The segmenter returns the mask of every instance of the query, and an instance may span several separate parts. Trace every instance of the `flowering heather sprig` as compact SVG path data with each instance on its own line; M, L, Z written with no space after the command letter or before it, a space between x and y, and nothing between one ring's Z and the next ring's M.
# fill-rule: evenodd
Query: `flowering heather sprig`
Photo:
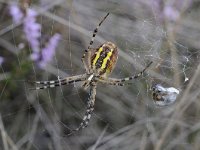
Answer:
M24 27L24 32L26 36L27 40L31 46L32 49L34 54L37 53L39 53L40 49L40 46L39 39L41 36L41 26L40 24L36 22L37 13L33 10L31 9L27 9L26 17L25 17L23 21ZM31 56L32 60L36 60L37 59L37 55L33 55L35 56Z
M11 4L9 9L10 11L10 15L12 16L13 22L17 24L18 23L21 21L24 16L24 15L20 9L16 4Z
M164 15L168 20L175 21L179 18L180 14L181 13L172 6L165 6L164 11L163 10Z
M185 0L184 2L181 0L169 0L165 2L162 0L151 0L149 4L152 6L155 13L155 16L158 21L162 23L164 22L164 20L175 22L180 18L181 14L185 10L191 6L192 0Z
M42 68L44 68L49 61L51 61L53 56L54 56L56 48L58 44L59 39L60 41L61 35L57 33L55 34L51 37L49 41L43 49L42 48L41 55L41 59L38 64L40 64L38 65Z
M26 9L26 14L25 16L18 6L13 4L13 5L10 6L10 14L12 15L13 19L13 20L16 24L16 21L23 21L23 29L26 36L26 38L31 47L32 51L33 51L30 57L33 61L37 62L38 66L42 68L44 68L46 65L52 58L55 53L56 48L59 40L60 40L61 36L60 34L56 34L51 37L49 41L44 48L41 49L40 47L40 43L39 41L41 37L41 24L37 23L36 21L36 17L38 16L37 12L31 9Z
M34 54L32 55L31 56L32 60L34 60L38 59L38 55L36 55L37 52L38 54L40 50L40 46L39 39L41 36L41 32L40 34L41 29L41 25L40 24L36 22L37 12L31 9L26 9L26 15L24 15L21 9L15 4L11 4L10 9L10 13L13 19L14 24L15 23L20 23L18 22L23 21L23 29L26 37L32 49Z

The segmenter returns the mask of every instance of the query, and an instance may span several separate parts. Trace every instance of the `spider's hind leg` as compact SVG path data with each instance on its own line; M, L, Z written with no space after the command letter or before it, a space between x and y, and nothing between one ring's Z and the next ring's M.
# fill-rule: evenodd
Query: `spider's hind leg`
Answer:
M88 126L92 113L94 109L95 100L96 92L96 84L92 85L91 86L90 93L87 105L87 108L84 116L81 123L80 124L78 128L72 130L68 135L70 135L77 131L78 131Z

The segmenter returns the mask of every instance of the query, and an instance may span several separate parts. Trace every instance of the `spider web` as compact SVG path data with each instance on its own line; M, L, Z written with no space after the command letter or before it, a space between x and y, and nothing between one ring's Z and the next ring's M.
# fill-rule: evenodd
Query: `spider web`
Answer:
M2 134L1 149L8 147L15 149L107 149L139 149L150 147L154 149L159 147L159 142L160 136L168 145L165 149L178 148L184 146L192 147L188 140L192 133L195 132L194 138L192 142L198 144L198 112L199 102L195 101L199 97L198 86L198 80L193 81L193 75L198 74L199 52L199 47L198 22L194 22L195 12L199 10L191 4L190 6L193 11L187 11L181 19L176 25L173 21L165 23L161 22L157 13L157 9L147 1L135 1L133 5L129 0L121 2L104 1L98 2L89 0L85 1L67 1L61 0L53 2L46 0L42 0L32 5L39 13L38 21L42 26L41 35L49 37L57 31L62 32L62 38L56 51L56 54L50 63L42 70L38 68L36 64L28 59L31 49L23 35L23 30L21 26L16 26L9 21L5 16L1 18L0 38L1 46L3 50L2 55L6 60L1 67L0 84L1 88L0 101L1 99L0 110L0 129ZM112 41L119 47L119 56L117 64L111 76L114 78L121 78L133 75L139 72L152 60L153 64L143 76L136 80L130 81L131 85L120 87L98 85L94 113L91 119L88 127L68 137L61 137L77 127L81 121L86 109L86 104L88 97L88 91L84 91L81 87L82 83L76 83L51 89L34 91L28 90L32 85L28 84L25 80L56 80L63 77L85 73L81 61L81 57L91 37L93 30L102 18L110 10L109 16L100 28L94 43L93 47L97 47L102 43L106 41ZM151 88L155 84L160 84L166 87L174 87L180 90L181 93L175 104L164 108L157 107L153 102ZM162 133L166 130L166 125L169 121L174 133L168 132L168 137L162 137ZM1 10L7 13L7 6L5 2L1 2ZM190 90L187 95L184 95L187 91L189 85ZM194 110L188 110L189 106L193 106ZM174 125L170 122L176 124L177 130L173 129ZM189 102L184 100L192 96ZM189 84L192 79L193 85Z

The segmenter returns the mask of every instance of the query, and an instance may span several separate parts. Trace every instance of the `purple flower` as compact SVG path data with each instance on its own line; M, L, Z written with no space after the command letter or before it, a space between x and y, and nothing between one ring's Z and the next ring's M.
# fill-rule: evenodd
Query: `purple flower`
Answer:
M31 46L31 47L33 51L33 53L38 53L40 50L40 46L39 39L41 36L41 32L40 34L41 29L41 25L40 24L36 22L37 13L33 10L31 9L27 9L27 13L25 18L24 19L24 30L27 40ZM35 57L31 56L32 59L35 60Z
M21 21L24 16L24 15L20 9L16 4L11 4L10 8L9 9L11 17L12 15L13 21L13 22L17 24L18 23Z
M36 61L40 59L40 52L33 52L30 56L31 60Z
M165 2L162 0L151 0L150 3L153 8L153 10L155 17L159 22L164 23L164 21L173 21L173 22L177 21L180 17L181 14L179 13L184 13L182 12L186 10L186 8L187 8L191 5L191 1L193 0L187 0L183 2L182 0L170 0L166 2Z
M176 21L179 17L180 15L179 11L174 8L171 6L166 6L164 9L164 14L167 19L172 21Z
M59 39L60 41L61 35L57 33L55 34L51 37L49 41L43 49L42 48L41 55L42 59L39 63L39 66L42 68L44 68L48 62L52 60L53 55L54 56L56 48L58 44Z
M17 5L11 5L10 8L10 14L12 15L14 23L15 22L23 21L23 29L26 36L26 38L31 47L32 51L33 51L30 57L31 59L32 60L38 63L39 67L44 68L49 61L51 61L52 57L54 56L57 45L59 40L60 40L61 36L60 34L56 34L51 37L49 41L44 48L41 49L40 47L40 43L39 41L41 37L41 24L40 24L36 22L37 12L31 9L27 9L26 11L26 15L24 17L23 13ZM1 59L0 61L1 63Z
M39 39L41 36L41 32L40 34L41 29L41 25L40 24L36 22L37 12L31 9L27 9L26 11L26 15L25 17L23 13L17 5L12 4L10 7L10 14L11 14L13 18L13 22L18 23L21 21L23 21L23 29L27 40L30 45L33 52L31 55L31 59L34 60L38 60L39 58L40 46Z
M4 61L4 58L0 56L0 64L1 66Z

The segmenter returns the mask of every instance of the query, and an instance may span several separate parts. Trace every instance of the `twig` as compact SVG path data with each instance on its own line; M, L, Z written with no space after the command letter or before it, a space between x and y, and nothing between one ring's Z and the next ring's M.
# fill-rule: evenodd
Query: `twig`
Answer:
M3 142L4 148L5 150L9 150L8 145L9 144L12 148L12 150L18 150L17 146L16 146L12 140L8 135L5 130L4 127L1 115L0 116L0 128Z
M108 124L104 129L99 137L95 143L92 147L91 150L95 150L102 139L108 127Z
M176 107L174 113L171 118L171 119L164 130L160 138L160 139L156 145L155 150L160 150L165 140L172 129L174 127L175 123L173 120L179 118L181 114L179 113L182 112L181 110L185 104L188 99L188 95L190 90L194 84L197 79L198 79L200 71L200 64L199 64L195 73L190 82L188 86L184 92L184 95L183 93L182 97Z
M1 115L0 116L0 127L1 133L3 144L5 150L8 150L8 144L6 138L6 134L2 120Z

